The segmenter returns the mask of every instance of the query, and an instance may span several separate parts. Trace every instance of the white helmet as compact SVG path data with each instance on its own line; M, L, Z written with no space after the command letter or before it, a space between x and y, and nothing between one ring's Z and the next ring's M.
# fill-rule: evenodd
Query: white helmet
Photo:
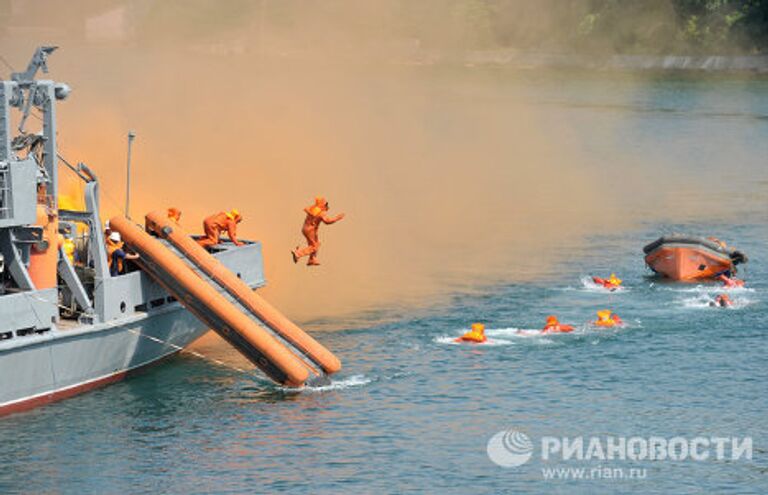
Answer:
M110 233L109 238L112 242L118 243L121 242L121 236L119 232L115 231L114 231Z

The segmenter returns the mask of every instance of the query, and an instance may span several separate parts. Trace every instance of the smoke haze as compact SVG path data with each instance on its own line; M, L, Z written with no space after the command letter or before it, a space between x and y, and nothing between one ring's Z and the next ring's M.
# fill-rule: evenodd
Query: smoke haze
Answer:
M289 26L250 31L259 15L236 23L244 29L192 41L186 25L174 26L174 16L163 17L127 41L93 44L60 33L53 37L63 47L50 58L51 76L74 87L70 99L59 105L60 147L69 161L86 161L103 180L102 218L121 212L123 202L126 132L135 130L132 212L135 219L153 209L175 206L183 210L182 225L198 233L205 215L235 207L243 211L242 237L263 240L269 286L264 294L291 317L301 320L327 318L374 308L420 305L446 294L504 280L525 280L548 275L564 254L560 245L577 246L587 234L626 228L636 220L663 213L675 190L675 180L655 190L641 159L621 150L599 157L583 147L581 122L538 99L531 91L531 75L390 63L380 56L382 32L368 29L387 14L380 3L355 7L344 18L319 14L320 2ZM321 227L321 267L294 266L288 251L301 242L302 207L319 194L329 198L332 214L344 211L348 217L337 225ZM40 40L20 37L4 42L0 54L21 69ZM616 113L614 125L588 130L594 139L610 144L622 117ZM279 47L302 47L302 55L274 57ZM448 21L430 29L459 36Z

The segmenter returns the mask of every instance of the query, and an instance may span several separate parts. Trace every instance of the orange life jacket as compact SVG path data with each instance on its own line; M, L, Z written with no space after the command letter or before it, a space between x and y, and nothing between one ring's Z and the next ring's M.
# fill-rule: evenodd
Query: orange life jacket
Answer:
M483 334L472 331L466 333L460 337L455 340L458 342L465 342L478 343L482 343L487 341L487 337Z
M112 266L113 260L113 256L114 252L118 250L123 248L124 242L115 242L108 238L106 243L107 251L107 264L110 271ZM117 268L120 273L123 271L123 260L119 258L117 260Z
M568 333L573 331L574 327L571 325L566 325L557 323L559 324L547 325L542 329L542 333Z

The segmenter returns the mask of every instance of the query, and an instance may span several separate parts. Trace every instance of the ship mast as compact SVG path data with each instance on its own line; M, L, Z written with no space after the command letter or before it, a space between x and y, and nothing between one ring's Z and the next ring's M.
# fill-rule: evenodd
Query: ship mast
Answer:
M42 123L42 161L41 166L44 173L43 183L45 184L45 203L52 208L57 208L58 196L58 162L55 100L64 100L71 91L68 85L48 80L35 80L38 70L48 74L47 57L58 48L54 46L41 46L36 50L25 71L12 73L11 82L5 82L5 89L10 89L10 95L3 106L0 119L5 118L4 127L0 124L0 160L11 160L17 139L19 143L30 136L25 129L26 123L33 109L40 110ZM10 140L10 118L9 114L11 106L21 109L22 115L18 129L19 135L15 140Z

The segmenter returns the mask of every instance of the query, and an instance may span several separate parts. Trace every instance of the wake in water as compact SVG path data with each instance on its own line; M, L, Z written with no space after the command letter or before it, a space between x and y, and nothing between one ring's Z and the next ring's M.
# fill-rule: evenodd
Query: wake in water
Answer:
M362 375L354 375L347 378L339 380L331 380L331 382L327 384L314 386L310 385L306 385L298 390L300 391L317 392L321 392L335 390L340 390L368 385L372 380Z
M756 289L749 287L736 287L728 288L721 285L698 285L686 287L674 286L670 285L652 284L649 287L653 289L666 291L687 293L708 294L713 294L725 292L731 294L750 293L754 293Z
M478 343L456 342L456 338L460 336L461 334L454 336L449 336L445 335L434 338L433 342L440 344L449 345L479 347L483 347L504 346L513 344L513 342L508 340L488 338L486 342Z
M714 305L714 298L707 294L703 294L695 297L680 299L678 301L684 308L693 309L723 309L736 310L741 309L753 303L754 301L747 297L731 297L732 306L722 307Z
M568 335L583 334L585 327L579 327L572 332L566 333L544 333L539 329L527 329L511 327L509 328L489 329L484 332L488 338L487 342L479 343L457 342L456 339L461 336L462 332L460 331L454 336L444 335L433 338L433 342L440 344L446 345L486 347L514 345L516 340L524 339L532 343L539 344L550 344L555 342L555 339L559 339Z
M619 331L643 326L638 323L634 323L625 321L621 324L610 328L595 326L591 321L575 327L572 332L552 333L544 333L539 329L530 329L513 327L494 329L488 329L484 332L488 338L486 342L480 343L457 342L456 339L464 333L459 329L455 335L442 335L434 338L433 342L438 344L458 346L485 347L504 346L513 345L517 342L528 342L536 344L552 344L559 340L571 338L575 336L590 336L604 334L614 334Z
M337 390L342 390L350 388L363 386L369 384L372 380L362 375L353 375L343 379L330 379L330 382L316 385L308 384L298 388L277 386L276 388L282 391L295 393L298 392L323 392Z

